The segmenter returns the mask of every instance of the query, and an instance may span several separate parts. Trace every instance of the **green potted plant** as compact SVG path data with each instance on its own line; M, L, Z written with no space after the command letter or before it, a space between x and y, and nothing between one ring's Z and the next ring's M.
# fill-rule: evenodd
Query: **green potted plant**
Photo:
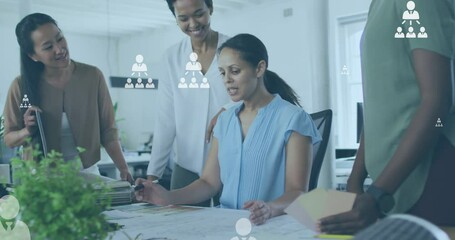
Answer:
M15 159L13 158L12 163L14 170L14 177L18 183L14 190L13 194L19 201L21 208L21 220L28 225L33 239L44 240L63 239L67 240L96 239L106 239L108 232L108 224L105 217L100 213L109 206L109 199L100 202L99 197L106 189L95 189L93 185L86 182L79 174L79 170L75 161L65 162L60 153L53 151L39 161ZM34 154L36 158L40 154L35 151Z

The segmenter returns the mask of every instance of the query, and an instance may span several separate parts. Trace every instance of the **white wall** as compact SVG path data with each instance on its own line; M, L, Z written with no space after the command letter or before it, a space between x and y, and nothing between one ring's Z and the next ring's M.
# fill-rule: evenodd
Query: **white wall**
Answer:
M7 93L11 82L19 75L20 68L19 55L19 49L18 45L16 41L15 32L15 25L11 23L0 23L0 70L2 78L0 80L0 116L3 112L3 111Z
M335 159L334 150L334 144L337 137L337 128L339 127L337 124L338 110L336 107L337 102L340 98L337 95L336 86L337 88L337 81L341 81L340 72L341 69L339 55L340 49L338 49L339 34L337 33L340 31L339 18L346 17L368 12L369 6L372 0L329 0L328 9L328 31L329 67L328 71L330 84L330 106L334 111L334 118L332 124L331 143L328 148L328 153L333 154L331 159ZM334 170L334 163L332 162L330 167ZM332 187L335 187L334 183Z

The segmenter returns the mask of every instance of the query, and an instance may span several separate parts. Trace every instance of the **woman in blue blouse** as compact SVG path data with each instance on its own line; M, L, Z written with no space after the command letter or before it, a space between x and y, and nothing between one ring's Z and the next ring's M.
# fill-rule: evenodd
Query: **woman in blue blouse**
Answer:
M267 70L268 56L265 46L258 38L249 34L240 34L226 41L219 49L219 70L222 75L226 89L232 100L237 102L244 100L221 114L215 127L213 143L201 177L188 186L177 190L168 191L159 185L139 178L135 184L143 184L146 188L136 193L137 199L159 205L180 204L190 204L204 201L215 195L222 189L222 194L220 199L221 207L237 209L250 209L250 220L256 224L262 224L269 218L284 214L283 210L303 192L307 191L311 167L312 153L312 145L319 142L321 138L310 116L299 106L298 99L293 90L276 74Z

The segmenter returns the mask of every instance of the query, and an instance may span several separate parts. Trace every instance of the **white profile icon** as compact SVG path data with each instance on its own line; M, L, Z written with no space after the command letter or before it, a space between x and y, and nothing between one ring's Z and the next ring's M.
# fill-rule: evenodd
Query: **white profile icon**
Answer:
M248 235L251 233L252 227L251 222L246 218L240 218L236 223L236 227L235 225L236 231L239 236L237 236L230 239L232 240L256 240L256 238Z
M29 99L27 95L28 94L24 94L22 101L21 105L20 103L20 108L30 108L31 106L30 101L29 103Z
M201 64L197 61L198 57L198 55L194 52L192 52L189 56L190 60L191 61L187 62L185 69L186 70L185 75L186 75L190 72L192 72L192 76L195 76L195 72L197 72L202 75L203 75L201 71L202 69L202 68Z
M181 79L180 77L180 81L178 85L178 88L188 88L188 86L186 82L186 79L182 77Z
M191 79L191 83L189 84L189 88L199 88L199 85L195 82L197 81L195 77L192 77Z
M144 86L142 82L142 80L143 79L139 78L138 77L137 82L135 85L135 88L144 88Z
M155 88L155 86L153 82L153 79L152 78L148 78L148 81L145 87L148 88Z
M127 84L126 82L124 88L128 89L133 88L134 88L134 84L132 83L132 79L131 78L127 78Z
M189 56L190 60L186 65L186 70L189 71L198 71L202 70L202 68L201 64L197 61L198 57L198 55L194 52L192 52Z
M404 36L403 28L399 27L398 26L397 31L395 34L395 38L416 38L416 32L413 31L418 29L414 29L413 25L413 21L414 21L419 25L421 24L419 20L420 20L420 15L418 11L416 9L416 5L414 1L411 0L407 2L406 6L407 10L403 12L402 19L403 20L401 24L405 24L407 22L409 23L408 28L407 26L408 32ZM417 38L428 38L428 34L425 31L425 27L421 26L420 28L420 32L417 34Z
M410 23L411 26L414 19L419 25L421 23L419 22L420 16L418 12L418 11L415 10L415 2L413 1L408 1L407 6L406 4L407 9L408 10L404 12L402 16L403 20L402 24L404 24L408 19Z
M413 27L409 27L408 29L408 33L406 34L406 38L416 38L416 33L415 35L414 29Z
M442 128L443 126L442 122L440 118L438 118L436 123L435 126L435 127Z
M424 31L426 30L425 27L421 26L423 27L420 27L420 31L417 36L419 38L428 38L428 34Z
M147 76L148 76L147 71L147 67L145 63L143 63L144 59L142 55L140 54L138 54L135 59L136 61L137 62L132 65L132 76L136 73L138 73L139 78L140 77L142 72Z
M10 195L7 195L0 198L0 222L1 220L0 229L0 239L5 240L31 240L30 232L28 227L25 223L21 221L16 219L20 209L20 206L18 201L15 197Z
M347 66L345 64L342 68L341 75L349 75L350 74Z
M405 35L404 35L402 27L397 27L397 32L395 34L395 38L405 38Z
M206 88L206 89L210 88L210 86L208 82L208 80L205 76L202 80L202 83L200 84L200 88Z

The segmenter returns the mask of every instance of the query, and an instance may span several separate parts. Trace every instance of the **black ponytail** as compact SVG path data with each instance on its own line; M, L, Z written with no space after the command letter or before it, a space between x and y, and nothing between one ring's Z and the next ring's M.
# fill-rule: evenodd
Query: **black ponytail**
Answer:
M281 98L293 104L301 107L299 100L299 98L295 92L279 75L272 71L268 70L266 70L264 77L264 84L268 92L269 92L273 94L279 94Z
M20 47L21 76L20 80L21 96L26 94L31 105L39 106L40 102L39 91L39 81L44 69L44 64L40 62L35 62L28 56L34 53L34 43L31 37L32 32L44 24L51 23L57 25L56 21L51 17L45 14L39 13L33 13L23 18L17 25L15 31L18 43Z
M222 44L218 50L218 54L225 48L229 48L235 50L239 52L242 59L254 66L255 68L262 59L266 62L266 68L268 65L268 54L265 45L258 38L253 35L249 34L239 34L227 40L227 41ZM267 69L264 75L264 84L268 92L275 94L279 94L281 98L289 102L294 105L301 106L299 102L299 98L293 89L280 77L275 73Z

